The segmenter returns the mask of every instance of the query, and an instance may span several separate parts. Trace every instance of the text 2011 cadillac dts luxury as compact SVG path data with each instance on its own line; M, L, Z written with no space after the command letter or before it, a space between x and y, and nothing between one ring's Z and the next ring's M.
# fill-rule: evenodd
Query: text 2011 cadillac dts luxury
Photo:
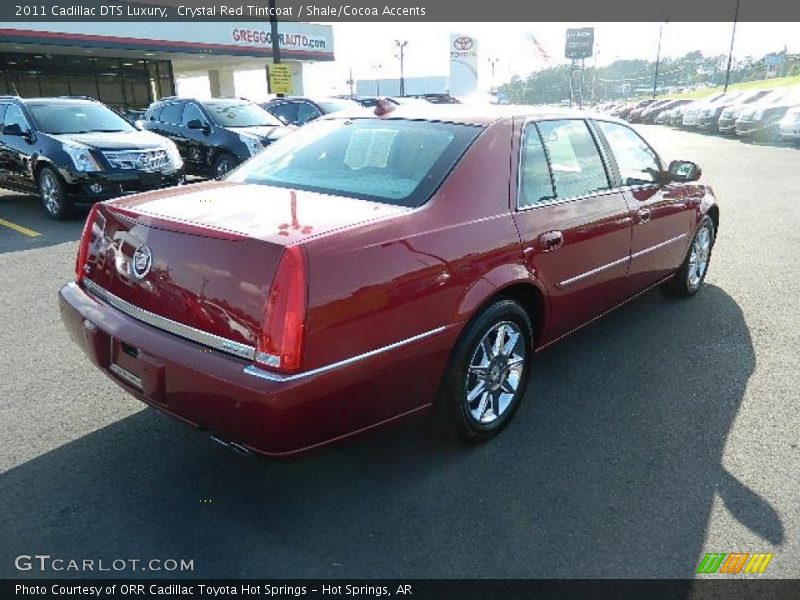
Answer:
M80 243L75 280L59 291L62 317L73 339L99 368L135 397L239 447L276 457L306 450L435 406L452 429L471 441L490 438L508 424L524 393L534 352L658 283L674 294L690 296L702 287L719 223L718 207L710 188L697 182L701 172L695 163L673 160L668 167L638 133L619 120L569 111L498 107L482 110L461 106L389 107L381 103L375 112L323 118L280 140L221 180L116 199L96 205L88 217Z

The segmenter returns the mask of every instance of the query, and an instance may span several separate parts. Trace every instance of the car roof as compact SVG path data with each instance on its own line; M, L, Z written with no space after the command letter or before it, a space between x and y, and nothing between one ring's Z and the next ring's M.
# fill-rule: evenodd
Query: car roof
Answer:
M83 104L102 104L100 101L87 98L71 97L37 97L33 98L15 98L26 105L60 104L68 105Z
M482 126L487 126L497 121L515 118L523 118L545 120L561 118L597 119L625 123L619 119L594 112L550 106L498 105L442 104L421 104L395 105L394 109L383 116L376 116L372 107L365 107L357 111L342 111L324 118L361 118L423 120Z

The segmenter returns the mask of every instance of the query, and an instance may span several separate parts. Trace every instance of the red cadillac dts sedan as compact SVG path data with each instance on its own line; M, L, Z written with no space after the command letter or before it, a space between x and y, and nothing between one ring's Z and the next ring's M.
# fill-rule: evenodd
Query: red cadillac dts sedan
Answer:
M692 296L704 282L719 222L719 210L710 187L699 183L700 167L688 161L666 162L635 130L619 120L576 112L514 107L472 108L460 105L398 107L392 110L323 118L278 141L220 181L144 193L97 204L88 216L77 257L76 279L59 290L61 313L72 338L101 370L138 399L204 430L238 449L279 456L306 450L436 406L445 423L468 440L484 440L508 424L524 394L535 352L657 284L677 295Z

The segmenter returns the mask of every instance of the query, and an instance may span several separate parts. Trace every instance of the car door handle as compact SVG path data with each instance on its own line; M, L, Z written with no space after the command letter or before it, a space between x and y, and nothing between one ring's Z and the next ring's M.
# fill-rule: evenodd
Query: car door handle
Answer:
M640 208L637 212L639 219L639 223L644 224L649 222L651 217L651 211L647 208Z
M555 250L559 248L563 245L563 235L561 231L549 231L541 234L538 238L542 251L546 252Z

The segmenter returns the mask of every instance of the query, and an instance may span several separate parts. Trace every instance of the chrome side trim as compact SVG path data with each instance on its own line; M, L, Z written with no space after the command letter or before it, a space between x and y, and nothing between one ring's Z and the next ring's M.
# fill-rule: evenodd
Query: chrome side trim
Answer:
M631 254L631 259L636 258L649 253L656 250L675 242L686 237L689 233L683 233L678 235L664 241L660 243L649 247Z
M154 327L192 341L244 359L253 360L255 355L255 347L230 340L192 327L161 316L136 306L109 292L89 279L84 279L83 284L86 289L105 302L125 314Z
M636 252L627 257L622 258L562 281L556 284L557 288L562 289L590 277L596 275L632 259L642 256L685 238L689 234L683 233L656 244Z
M591 270L562 281L556 284L556 287L562 289L583 280L603 272L628 261L630 257L627 256Z
M400 347L429 337L437 334L447 329L447 326L442 326L374 350L314 369L294 374L284 374L274 373L260 368L254 365L251 365L244 368L244 372L249 375L272 381L281 382L286 382L313 376L328 372Z

